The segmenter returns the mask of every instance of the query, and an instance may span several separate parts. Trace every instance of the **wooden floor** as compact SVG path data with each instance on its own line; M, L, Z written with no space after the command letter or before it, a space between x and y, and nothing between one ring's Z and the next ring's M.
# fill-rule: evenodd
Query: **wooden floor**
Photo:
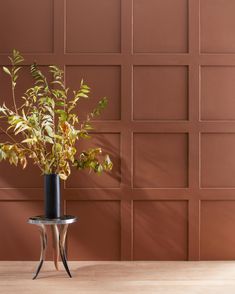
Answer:
M85 294L130 293L137 294L141 293L182 294L200 293L207 294L231 294L235 294L235 261L219 262L69 262L73 278L69 279L60 264L61 270L58 272L54 271L52 262L45 263L37 280L32 280L32 275L35 269L37 262L6 262L0 261L0 294L12 293L16 294L20 293L29 294L45 294L49 293L58 294L73 294L71 293Z

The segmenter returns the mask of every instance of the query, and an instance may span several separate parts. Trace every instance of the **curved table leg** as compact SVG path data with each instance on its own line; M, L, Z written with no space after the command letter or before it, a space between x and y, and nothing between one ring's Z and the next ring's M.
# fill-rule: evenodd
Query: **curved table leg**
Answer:
M46 229L45 225L41 224L38 224L40 233L41 247L40 261L37 269L35 274L33 278L33 280L36 279L40 271L42 266L45 259L45 256L47 244L47 240Z
M68 224L64 224L66 225L61 225L61 227L59 239L59 243L61 259L63 263L65 269L70 278L72 278L72 276L69 269L67 262L66 254L65 249L65 243L66 237L68 226Z
M59 247L59 230L57 225L55 224L56 225L51 225L52 238L53 246L53 258L55 266L56 269L59 270L59 263L58 265L59 260L59 256L60 252Z

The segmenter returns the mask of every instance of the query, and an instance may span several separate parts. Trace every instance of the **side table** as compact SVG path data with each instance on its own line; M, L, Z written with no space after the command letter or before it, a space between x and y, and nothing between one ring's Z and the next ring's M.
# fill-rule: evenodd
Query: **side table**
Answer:
M47 230L46 226L50 226L52 235L53 247L53 256L55 267L58 271L59 254L63 264L66 271L70 278L72 277L67 263L67 259L65 249L65 244L67 232L69 224L76 222L77 218L74 216L68 215L64 215L59 218L53 219L49 219L42 216L37 216L28 218L28 223L36 225L39 227L41 243L41 250L40 261L33 279L36 279L40 271L46 256L47 240Z

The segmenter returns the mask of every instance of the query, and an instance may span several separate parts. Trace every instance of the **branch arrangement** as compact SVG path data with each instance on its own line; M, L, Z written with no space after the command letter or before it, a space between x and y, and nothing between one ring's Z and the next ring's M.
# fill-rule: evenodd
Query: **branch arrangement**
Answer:
M0 144L0 161L7 160L16 166L20 164L24 169L27 165L30 158L40 169L43 174L50 174L55 173L59 175L61 179L66 180L71 172L71 165L80 170L88 168L99 174L105 171L110 171L113 165L108 154L101 159L102 152L102 148L95 148L89 149L78 154L76 146L77 141L90 138L89 131L93 129L91 120L100 115L101 111L106 107L108 101L106 97L99 101L97 106L92 112L88 113L85 120L81 121L77 113L77 106L80 100L89 98L90 89L82 80L80 86L79 90L73 91L66 87L64 81L64 72L55 65L49 66L49 71L52 75L52 81L48 82L46 77L38 67L36 63L30 66L30 70L34 80L33 86L27 89L22 97L22 105L18 106L16 102L15 88L21 67L20 64L25 60L17 50L13 50L13 54L9 58L11 62L11 67L3 67L3 71L10 77L13 103L13 109L9 109L4 102L0 107L0 119L8 124L7 128L0 127L0 131L7 135L8 141Z

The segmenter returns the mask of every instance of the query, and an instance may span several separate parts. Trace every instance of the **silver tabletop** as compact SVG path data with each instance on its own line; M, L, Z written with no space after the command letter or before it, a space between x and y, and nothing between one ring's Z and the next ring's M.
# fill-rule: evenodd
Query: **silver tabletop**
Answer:
M51 219L45 218L45 217L41 215L42 216L37 216L31 217L28 219L28 223L30 224L34 224L39 225L37 224L52 225L60 225L69 224L73 223L77 221L77 217L69 215L65 215L60 217L61 218Z

